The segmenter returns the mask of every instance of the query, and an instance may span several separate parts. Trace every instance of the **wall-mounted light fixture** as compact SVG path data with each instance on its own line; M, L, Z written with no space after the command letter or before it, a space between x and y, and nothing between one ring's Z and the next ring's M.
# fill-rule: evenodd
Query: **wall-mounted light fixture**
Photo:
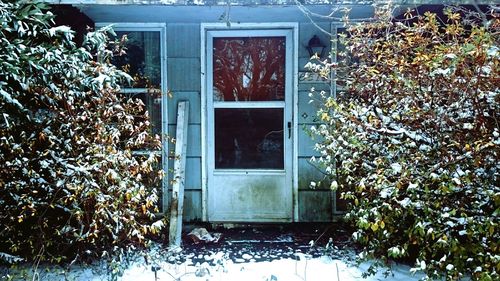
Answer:
M326 47L321 41L319 37L316 35L314 35L309 41L307 47L310 57L311 57L316 54L321 58L324 54L324 51Z

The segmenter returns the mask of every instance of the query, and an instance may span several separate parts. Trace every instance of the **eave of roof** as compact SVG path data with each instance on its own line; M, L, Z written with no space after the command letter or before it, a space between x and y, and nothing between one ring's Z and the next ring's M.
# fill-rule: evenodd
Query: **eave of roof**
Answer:
M96 5L159 5L182 6L224 6L228 5L235 6L260 6L277 5L279 6L294 5L298 2L305 5L372 5L378 1L372 0L46 0L44 1L51 4ZM445 4L492 4L496 1L488 0L393 0L392 3L400 5Z

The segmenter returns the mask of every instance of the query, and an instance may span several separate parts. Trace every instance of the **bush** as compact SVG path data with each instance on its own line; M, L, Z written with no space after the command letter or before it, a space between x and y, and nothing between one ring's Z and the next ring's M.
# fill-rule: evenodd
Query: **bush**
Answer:
M391 259L407 259L415 262L415 270L423 270L429 278L443 277L454 279L467 275L478 280L500 279L499 228L500 186L500 124L500 63L499 36L500 20L497 14L489 14L487 25L465 13L450 8L445 11L446 18L440 19L433 13L417 16L408 11L406 20L388 20L379 13L376 21L349 26L345 35L340 35L339 44L345 46L345 53L339 53L339 63L325 61L307 65L327 78L332 70L346 77L336 77L346 84L335 99L325 93L315 94L321 105L317 115L324 123L312 129L313 134L321 138L315 147L321 156L314 160L328 172L332 188L338 188L350 204L346 219L357 227L352 238L363 246L360 258L375 258L387 262Z
M132 151L138 149L158 149L160 145L159 137L150 134L148 115L140 100L122 99L118 93L119 85L131 78L108 62L113 54L107 46L107 29L88 33L80 48L73 41L73 32L66 26L51 26L54 17L43 3L27 1L0 2L0 210L0 260L8 260L4 257L18 256L31 260L63 261L69 258L90 258L105 255L110 250L118 252L131 246L143 244L145 234L157 231L162 222L151 224L158 197L154 187L159 175L153 168L158 159L155 155L135 156ZM112 45L117 51L121 45Z

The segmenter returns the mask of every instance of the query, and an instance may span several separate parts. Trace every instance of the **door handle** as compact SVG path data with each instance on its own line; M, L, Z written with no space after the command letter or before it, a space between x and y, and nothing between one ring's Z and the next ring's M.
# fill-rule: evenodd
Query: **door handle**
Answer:
M288 136L289 134L288 138L291 138L291 122L288 122L287 124L288 132Z

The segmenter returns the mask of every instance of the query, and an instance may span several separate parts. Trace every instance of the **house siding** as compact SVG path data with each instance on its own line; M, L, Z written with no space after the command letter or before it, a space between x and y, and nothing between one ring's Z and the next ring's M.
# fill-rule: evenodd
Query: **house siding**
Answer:
M189 111L186 169L184 208L183 219L186 221L202 221L201 162L201 94L200 75L201 71L200 48L200 24L183 23L181 24L171 23L167 25L167 42L168 46L167 53L168 85L170 93L168 100L168 110L169 114L168 119L168 135L175 138L177 105L180 100L188 100L190 107ZM169 151L172 156L175 145L172 142L169 147ZM172 173L169 171L169 183L172 181ZM170 160L169 167L173 167L173 160ZM169 191L172 185L169 184Z
M314 149L315 141L311 138L307 132L311 126L319 124L316 117L317 103L310 103L311 98L309 96L311 88L314 87L316 92L323 90L328 93L330 92L330 84L325 82L315 83L299 81L298 90L298 112L294 113L298 121L298 187L299 221L332 221L334 211L333 196L331 191L322 185L312 189L310 185L311 181L319 181L323 176L319 169L310 162L311 156L318 156L318 154ZM299 72L306 71L304 67L309 60L309 53L305 47L312 36L317 35L324 44L329 46L330 39L327 34L323 34L313 23L299 23L299 51L298 49ZM330 31L330 23L317 23L322 29ZM325 56L326 56L330 46L326 47Z

